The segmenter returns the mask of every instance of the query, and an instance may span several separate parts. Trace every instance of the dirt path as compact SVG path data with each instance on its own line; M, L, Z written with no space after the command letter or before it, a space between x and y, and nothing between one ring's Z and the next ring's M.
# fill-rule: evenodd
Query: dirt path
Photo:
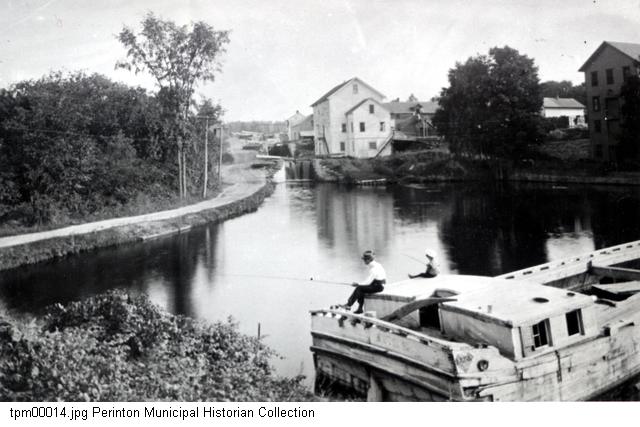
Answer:
M140 223L170 219L193 213L220 207L252 195L261 189L266 183L265 172L261 169L251 169L252 156L243 156L243 163L222 166L222 180L226 187L217 197L191 205L169 210L129 217L124 217L98 221L51 230L0 238L0 249L53 238L90 233L111 228Z

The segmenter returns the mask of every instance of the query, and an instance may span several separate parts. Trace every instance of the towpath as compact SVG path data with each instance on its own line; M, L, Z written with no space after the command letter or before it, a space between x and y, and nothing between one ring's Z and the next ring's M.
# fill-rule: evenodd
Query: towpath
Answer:
M194 204L174 209L135 216L110 219L76 225L40 232L11 236L0 238L0 248L4 248L55 238L89 233L121 226L176 218L185 215L221 207L252 195L261 189L266 183L265 172L261 169L251 169L252 156L245 156L241 158L242 163L222 166L222 180L226 187L217 197Z

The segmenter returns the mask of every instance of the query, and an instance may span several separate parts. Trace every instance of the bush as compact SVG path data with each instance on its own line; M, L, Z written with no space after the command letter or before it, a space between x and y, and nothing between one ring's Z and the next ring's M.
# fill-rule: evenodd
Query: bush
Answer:
M257 339L240 334L232 320L206 325L186 317L170 315L149 302L145 296L132 297L119 290L78 302L50 307L45 318L33 326L17 327L7 322L0 322L0 399L4 401L146 401L175 400L182 401L211 400L255 401L308 400L314 397L301 384L302 377L288 379L275 377L268 360L275 354Z
M228 152L224 152L222 156L222 163L225 164L230 164L234 163L234 159L235 160L232 154Z

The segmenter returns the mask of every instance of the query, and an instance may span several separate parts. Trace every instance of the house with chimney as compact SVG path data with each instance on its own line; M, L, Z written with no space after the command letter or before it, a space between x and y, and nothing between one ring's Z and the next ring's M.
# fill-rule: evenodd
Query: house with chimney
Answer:
M361 158L366 158L390 154L391 150L391 118L390 112L383 102L385 98L383 94L359 78L355 77L334 87L322 96L312 104L315 146L315 154L321 156L349 156Z
M621 105L620 90L625 81L632 75L639 75L640 69L640 44L604 41L578 70L585 73L585 77L587 96L587 113L592 157L597 160L612 161L618 160L618 147L621 130Z

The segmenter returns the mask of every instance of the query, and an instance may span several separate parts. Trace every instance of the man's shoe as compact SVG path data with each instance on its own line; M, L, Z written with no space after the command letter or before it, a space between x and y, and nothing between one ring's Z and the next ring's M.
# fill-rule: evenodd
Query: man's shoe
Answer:
M354 313L355 314L362 314L363 312L362 308L358 308Z

